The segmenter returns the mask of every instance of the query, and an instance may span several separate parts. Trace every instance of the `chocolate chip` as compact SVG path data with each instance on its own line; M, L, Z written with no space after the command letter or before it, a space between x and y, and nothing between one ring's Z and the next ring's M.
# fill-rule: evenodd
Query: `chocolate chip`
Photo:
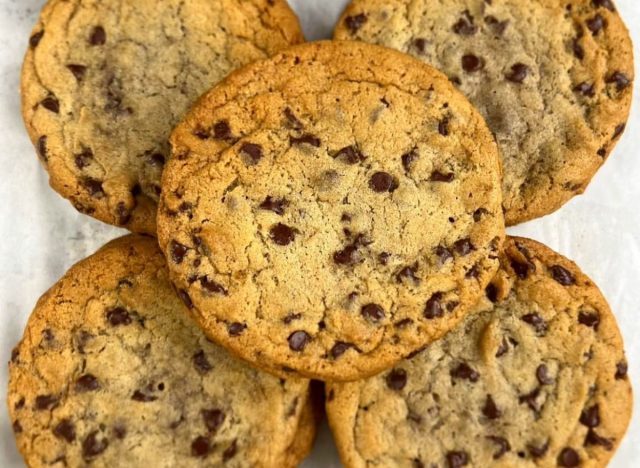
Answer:
M449 259L453 258L453 256L450 250L443 246L437 246L434 250L436 257L437 255L438 261L438 266L441 266L445 264Z
M15 420L13 423L12 427L15 434L19 434L19 433L23 432L23 429L19 421L20 420Z
M567 286L575 284L576 281L574 276L566 269L559 265L555 265L550 268L553 279L562 285Z
M102 182L96 179L90 178L85 178L82 182L82 184L86 189L88 191L89 195L95 198L100 198L105 195L103 187Z
M538 382L542 385L549 385L554 383L554 379L549 375L548 367L544 364L540 364L536 370L536 375Z
M388 173L384 172L375 172L370 179L369 184L370 188L374 191L378 193L393 192L398 188L398 182L393 176Z
M465 256L475 249L469 238L465 238L457 241L452 245L459 256Z
M375 322L385 319L385 314L384 309L379 305L374 303L370 303L363 306L361 310L361 315L365 318L371 321Z
M349 348L353 347L353 345L349 343L341 342L336 342L330 351L330 354L333 359L336 359L346 352Z
M193 303L188 293L184 289L180 289L176 291L178 295L182 301L189 309L193 308Z
M519 396L519 403L521 404L526 403L529 407L532 410L537 414L540 410L540 405L537 400L540 393L540 388L537 388L525 395Z
M564 448L560 453L557 460L559 466L568 467L577 467L580 463L580 458L578 454L574 449L570 448Z
M439 318L443 316L444 312L442 305L443 292L436 292L427 300L423 315L426 319L430 319Z
M95 391L101 388L101 386L97 378L91 374L84 374L77 379L75 384L75 388L76 392L83 393L88 392Z
M485 404L482 410L483 414L489 419L493 420L499 418L502 414L495 403L491 395L487 395L486 399Z
M301 130L303 127L303 125L295 115L291 109L287 107L284 111L284 114L286 118L289 128L293 129L294 130Z
M225 413L219 409L210 409L206 410L202 410L201 412L205 425L210 432L213 433L217 432L217 431L224 422L226 417Z
M132 321L128 311L121 307L117 307L107 311L106 317L111 326L129 325Z
M349 16L345 19L345 23L351 34L355 34L367 21L367 16L364 14L359 14L354 16Z
M613 446L612 440L599 436L591 427L588 431L584 441L584 445L587 446L594 445L598 446L603 446L607 450L612 450Z
M68 443L72 443L76 437L75 427L70 419L63 419L53 428L52 432L57 438L66 440Z
M23 408L26 402L25 398L23 397L21 397L18 402L16 402L14 406L15 410L18 410Z
M223 121L219 121L214 124L213 129L213 137L218 140L228 140L232 138L231 128L230 127L228 121L224 120ZM257 146L256 144L252 146ZM260 157L256 158L259 159ZM244 144L243 147L244 149Z
M420 53L424 53L426 49L427 43L427 41L423 38L417 38L413 40L412 44L415 49Z
M505 438L496 436L487 436L486 438L491 441L498 446L498 450L492 455L494 460L500 459L506 452L510 451L511 447L509 443Z
M204 375L211 371L212 367L207 358L203 350L201 350L194 354L192 359L195 368L199 374Z
M592 0L592 4L596 7L603 7L607 8L610 12L615 12L615 8L611 0Z
M366 160L366 156L355 146L351 145L353 146L348 146L341 149L332 157L344 163L351 164L356 164L365 160Z
M88 166L93 158L93 152L89 149L85 149L79 154L75 155L74 161L77 168L82 169Z
M404 167L405 171L409 172L414 162L418 159L418 155L416 151L414 150L413 150L401 156L401 158L403 167Z
M295 320L299 320L302 316L302 314L298 313L289 313L283 320L284 323L288 325L289 324Z
M289 204L287 200L283 198L279 199L272 198L271 196L267 196L265 200L258 207L263 210L271 211L279 215L284 215L285 209Z
M402 283L404 279L411 280L414 284L418 284L421 280L416 276L419 266L417 262L411 266L407 266L403 268L396 274L396 278L397 282Z
M68 63L67 68L74 76L77 81L80 82L83 80L86 72L87 67L83 65L75 64L69 64Z
M297 352L303 351L311 339L311 336L305 331L299 330L294 332L288 337L288 341L290 349Z
M530 271L535 269L533 264L529 263L522 263L512 258L511 261L511 266L514 272L518 278L523 279L527 278Z
M270 237L272 241L278 245L283 246L291 244L295 239L296 232L290 227L281 223L279 223L271 227L270 232Z
M462 13L462 17L452 26L453 31L457 34L466 36L470 36L476 33L478 29L474 22L474 18L467 9Z
M449 468L459 468L465 466L469 463L469 457L467 453L462 451L451 451L446 454L447 463Z
M442 173L442 172L435 170L437 171L433 171L430 177L430 180L434 182L443 182L448 183L453 181L455 177L453 173Z
M527 444L527 448L529 452L534 459L537 459L543 457L546 453L548 449L549 445L549 441L548 441L543 444L544 445L539 446L532 444Z
M462 57L461 61L462 67L465 71L471 73L476 72L480 70L484 67L484 63L482 59L472 54L467 54Z
M170 241L170 249L171 257L174 263L179 264L183 262L184 258L187 253L189 249L188 247L174 240Z
M58 114L60 109L59 103L58 99L54 96L48 96L40 102L40 106L41 105L48 110L54 113Z
M135 390L131 398L132 400L140 402L152 402L157 400L157 396L149 395L144 393L139 390Z
M198 457L206 457L209 453L211 449L209 441L206 437L202 436L198 436L192 441L191 448L191 452L193 456Z
M32 35L29 40L29 44L31 48L36 48L41 40L44 34L44 30L42 30Z
M607 154L607 149L603 147L598 150L597 153L600 157L605 158Z
M599 409L599 405L596 404L588 408L583 409L579 420L581 424L587 427L592 428L597 427L600 423Z
M613 137L612 135L612 140L614 140L616 139L624 132L626 125L625 123L621 123L623 124L619 124L614 130Z
M93 46L100 45L104 45L106 42L106 32L102 26L95 26L93 29L89 38L89 43Z
M314 147L320 147L321 143L320 139L315 136L311 134L305 134L300 137L290 137L290 144L293 145L307 144Z
M335 263L341 265L352 265L356 263L360 260L358 253L358 248L356 244L352 244L347 246L342 250L334 253L333 258Z
M381 252L378 256L378 261L383 265L387 265L389 260L390 259L392 255L390 253L386 252Z
M240 336L244 331L247 327L245 324L235 322L228 325L228 332L230 336L235 337Z
M587 27L592 33L595 37L606 25L604 18L600 14L596 14L595 16L587 20L586 23Z
M579 41L580 40L579 38L575 38L572 45L573 49L574 56L580 60L584 60L584 50Z
M48 160L47 141L47 136L42 136L38 139L37 146L37 151L40 156L45 162Z
M407 372L403 369L398 368L392 370L385 378L387 386L390 390L400 391L406 386L407 380Z
M486 297L492 302L496 304L498 296L498 292L497 287L493 284L490 283L485 289L485 293Z
M507 80L517 84L523 83L528 74L530 70L528 66L522 63L517 63L511 66L511 71L506 74L505 76Z
M480 376L478 372L465 363L460 363L458 366L450 371L450 376L453 378L466 379L473 383L477 382Z
M82 452L83 458L88 459L94 458L104 452L107 448L109 444L108 439L104 438L98 438L99 432L96 430L89 433L82 443Z
M600 316L598 312L588 312L580 311L578 317L578 322L583 325L590 327L597 331L600 321Z
M623 73L619 71L616 71L606 78L606 83L610 84L615 83L618 92L622 91L626 88L631 84L631 80Z
M484 18L485 23L490 27L494 34L498 36L502 36L508 26L509 22L508 20L499 21L498 19L493 16L489 15Z
M615 380L625 379L626 378L628 370L628 366L626 362L625 361L621 361L616 364Z
M573 88L573 91L581 94L584 96L590 97L594 97L595 96L595 92L594 85L587 82L582 82Z
M246 156L245 161L247 165L254 165L258 164L263 155L262 147L259 145L251 143L244 143L240 148L241 153Z
M202 287L207 293L214 294L228 295L227 290L223 286L216 282L212 280L210 280L206 277L200 278L200 283Z
M546 322L539 314L535 313L529 313L520 318L526 323L533 326L535 330L538 335L542 335L546 332L548 327Z
M223 461L225 462L233 458L237 453L237 440L234 439L230 446L229 446L224 450L223 455Z

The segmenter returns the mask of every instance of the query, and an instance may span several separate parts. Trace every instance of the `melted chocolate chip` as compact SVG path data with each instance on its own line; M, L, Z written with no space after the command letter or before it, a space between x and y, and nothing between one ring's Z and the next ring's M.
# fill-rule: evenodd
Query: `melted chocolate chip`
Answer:
M468 380L473 383L477 382L480 376L478 372L465 363L460 363L458 366L450 371L451 378L464 379Z
M48 410L54 407L59 401L57 397L52 395L38 395L35 400L35 409L39 411Z
M385 319L385 314L384 309L379 305L374 303L370 303L363 306L361 310L361 315L365 318L371 321L375 322Z
M459 256L465 256L475 249L469 238L465 238L457 241L452 245Z
M467 453L463 451L451 451L446 454L447 463L449 468L460 468L467 465L469 462L469 457Z
M60 107L58 99L54 96L48 96L40 102L40 105L46 109L54 113L58 114L60 109Z
M575 284L576 281L574 276L566 269L559 265L553 265L550 269L553 279L562 285L567 286Z
M413 40L412 44L415 49L420 53L424 53L426 49L427 45L427 43L426 39L422 38L417 38Z
M618 91L622 91L626 88L631 84L631 80L627 76L627 75L622 72L616 71L606 78L606 83L610 84L615 83Z
M193 307L193 303L188 293L183 289L178 289L177 292L178 295L187 308L192 309Z
M466 72L471 73L476 72L480 70L484 67L484 63L482 59L472 54L467 54L462 57L461 61L462 67Z
M572 91L582 94L583 96L590 97L594 97L595 95L595 90L594 85L587 82L582 82L574 87Z
M37 146L37 151L39 155L45 162L48 160L47 141L47 136L42 136L38 139Z
M223 461L225 462L233 458L237 453L237 440L234 439L232 443L224 450L223 455Z
M345 24L351 33L351 34L355 34L367 21L367 16L364 14L360 14L353 16L348 16L345 20Z
M603 7L607 9L612 12L615 12L615 8L611 0L592 0L592 4L596 7Z
M106 317L111 326L129 325L132 321L128 311L121 307L117 307L107 311Z
M478 28L474 23L474 18L467 9L462 13L462 17L454 24L452 28L455 33L460 35L469 36L473 35L477 32Z
M485 404L482 410L483 414L489 419L493 420L499 418L502 414L495 403L491 395L487 395L486 399Z
M94 458L104 452L107 448L109 444L108 439L104 438L98 438L99 431L93 431L87 435L82 444L82 454L84 459L90 459Z
M214 124L213 129L213 137L218 140L229 140L232 136L231 129L227 120L218 121L218 122ZM256 144L252 146L257 146Z
M594 445L599 446L603 446L607 450L612 450L613 446L612 440L607 438L602 437L596 433L591 427L588 431L584 441L584 445L587 446Z
M392 390L399 391L403 389L406 385L407 381L407 372L403 369L398 368L393 370L385 377L386 383L388 388Z
M615 377L616 380L625 379L627 375L628 370L628 366L626 362L625 361L621 361L616 364L616 368Z
M396 274L396 278L397 282L402 283L402 281L406 279L411 281L415 284L419 284L420 280L416 275L419 267L418 263L411 266L407 266L403 268Z
M289 347L293 351L299 352L303 351L311 339L311 336L305 331L299 330L292 333L288 338Z
M439 171L433 171L430 177L430 180L434 182L443 182L448 183L453 181L455 177L453 173L443 173Z
M607 149L603 147L604 148L600 148L597 152L598 156L605 158L607 154Z
M520 404L525 403L529 406L530 409L537 413L540 411L540 405L537 400L540 393L540 388L536 388L528 394L520 396L519 401Z
M302 316L302 314L298 313L289 313L283 320L283 321L285 324L289 324L294 321L297 320L299 320Z
M581 424L590 428L596 428L600 423L599 406L600 405L596 404L588 408L583 409L579 420Z
M548 441L543 444L544 445L538 446L533 444L529 444L528 443L527 448L532 458L537 459L543 457L546 453L548 449L549 445L549 441Z
M502 36L508 26L509 22L508 20L499 21L498 19L493 16L489 15L484 18L485 23L490 27L494 34L498 36Z
M442 305L443 292L436 292L427 300L423 315L427 319L433 319L442 317L444 315L444 311Z
M387 265L390 258L391 258L391 254L387 252L381 252L378 256L378 261L383 265Z
M259 145L251 143L244 143L240 148L241 153L246 156L245 161L248 165L256 165L262 159L263 155L262 147Z
M600 321L600 316L598 312L590 312L580 311L578 315L578 322L583 325L592 328L597 331Z
M76 437L75 427L70 419L63 419L54 427L52 431L55 436L60 439L66 440L68 443L72 443Z
M103 45L106 43L106 32L102 26L95 26L92 31L89 38L89 42L92 46Z
M295 115L291 109L287 107L287 108L284 109L284 114L289 128L293 129L294 130L300 130L303 128L303 124L300 121Z
M572 45L574 56L580 60L583 60L585 55L584 50L580 43L580 39L576 37L573 41Z
M132 400L140 402L152 402L157 400L157 396L149 395L144 393L139 390L135 390L131 398Z
M568 467L574 467L579 466L580 462L580 458L578 454L574 449L570 448L564 448L560 453L557 460L559 466Z
M103 186L101 181L91 178L85 178L82 182L82 184L86 189L90 196L96 198L100 198L104 196L104 191Z
M523 83L528 74L530 70L528 66L522 63L517 63L511 66L511 71L506 74L505 76L507 80L518 84Z
M36 48L38 45L44 34L44 30L42 30L32 35L29 40L29 44L31 48Z
M278 245L283 246L291 244L295 239L296 232L290 227L281 223L279 223L271 227L270 232L270 237L273 242Z
M346 247L342 250L334 253L333 258L335 263L339 265L352 265L356 263L360 260L358 253L358 248L356 244L351 244Z
M247 327L245 324L235 322L228 325L227 329L230 336L235 337L240 336L244 331Z
M404 167L405 171L409 172L414 162L418 159L418 155L416 151L414 150L413 150L401 156L401 158L403 167Z
M210 280L206 277L200 278L200 283L204 291L210 294L220 294L225 296L229 294L223 286L216 282L212 280Z
M101 388L101 386L97 378L91 374L84 374L76 380L75 387L76 392L82 393L87 392L95 391Z
M345 353L348 349L353 347L353 345L349 343L341 342L336 342L330 351L330 354L333 359L336 359Z
M495 460L500 459L504 454L510 451L511 447L509 443L505 438L496 436L487 436L486 438L491 441L499 447L495 453L494 451L493 458Z
M542 385L549 385L554 383L554 379L549 375L548 367L544 364L540 364L536 370L536 375L538 382Z
M77 64L69 64L68 63L67 68L74 76L77 81L80 82L84 79L86 72L87 67L83 65Z
M290 137L290 145L296 145L307 144L314 147L320 147L321 143L320 139L314 135L310 134L305 134L300 137Z
M174 240L170 241L170 249L171 257L174 263L179 264L183 262L184 258L187 253L189 249L188 247Z
M204 458L210 453L211 447L209 441L206 437L202 436L198 436L192 441L191 448L191 454L196 457L200 457Z
M434 249L434 252L438 259L438 265L441 266L445 264L449 259L453 258L453 256L450 250L443 246L439 246Z
M341 149L332 157L344 163L351 164L356 164L365 160L366 160L366 156L355 146L348 146Z
M204 375L211 371L212 367L207 358L203 350L201 350L194 354L192 360L193 358L193 363L195 368L199 374Z
M587 27L592 33L595 37L606 25L604 18L600 14L596 14L595 16L587 20L586 23Z
M201 412L205 425L209 431L209 432L213 433L217 432L217 431L224 422L226 417L225 413L219 409L206 409L201 411Z
M258 207L263 210L271 211L279 215L284 215L285 209L289 204L287 200L283 198L278 199L267 196L265 200Z
M371 176L369 183L370 188L374 191L378 193L383 193L387 192L391 193L395 191L398 187L398 182L393 176L388 173L384 172L377 172Z
M74 161L77 168L82 169L88 166L93 158L93 152L89 149L85 149L79 154L75 155Z
M624 132L626 125L625 123L621 123L623 124L619 124L614 130L614 132L612 136L612 140L614 140L616 139Z
M546 332L548 327L546 322L539 314L535 313L529 313L520 318L526 323L533 326L535 330L538 335L542 335Z
M490 283L485 289L485 293L486 297L492 302L496 304L498 296L498 291L495 285Z

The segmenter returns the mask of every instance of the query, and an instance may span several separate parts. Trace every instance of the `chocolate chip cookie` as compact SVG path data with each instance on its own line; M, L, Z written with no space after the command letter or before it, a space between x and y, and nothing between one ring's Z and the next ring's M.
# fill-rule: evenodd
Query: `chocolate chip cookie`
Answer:
M110 243L93 256L76 265L40 299L28 323L23 340L14 351L11 358L8 404L19 449L30 467L57 466L139 467L254 466L296 466L310 449L315 431L315 420L311 411L308 380L280 379L252 369L209 341L189 318L169 281L164 258L152 238L129 236Z
M263 58L286 46L303 41L297 19L284 0L139 0L135 1L51 0L45 6L30 38L22 75L23 118L38 155L49 173L51 186L82 212L108 223L125 227L135 232L154 233L161 172L169 153L167 141L170 131L197 97L238 66Z
M388 46L410 54L441 69L478 108L497 138L504 164L504 207L507 225L512 225L551 213L577 194L581 194L610 153L624 130L631 100L634 71L631 40L612 0L453 0L436 2L425 0L354 0L339 21L335 34L336 39L355 39Z
M297 374L324 379L349 380L376 373L447 332L475 303L499 265L497 255L503 236L498 150L481 116L442 74L417 60L393 50L356 42L322 42L297 46L236 72L200 99L171 137L173 155L165 171L157 231L174 282L195 319L210 337L252 363L280 375Z
M537 242L520 238L508 238L501 259L501 268L489 287L475 314L470 314L458 328L411 359L403 361L391 370L364 381L329 385L327 403L329 419L344 463L347 467L382 466L415 467L562 466L605 467L624 434L632 411L632 397L621 337L614 316L596 286L571 262Z

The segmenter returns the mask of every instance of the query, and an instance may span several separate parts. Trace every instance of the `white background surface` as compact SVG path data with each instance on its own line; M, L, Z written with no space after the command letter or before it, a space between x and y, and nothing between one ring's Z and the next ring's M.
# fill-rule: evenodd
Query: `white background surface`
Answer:
M79 214L48 187L47 176L39 164L22 124L18 94L20 68L30 31L45 0L0 0L0 321L0 468L24 467L16 448L4 403L6 394L7 366L11 350L19 339L29 314L39 296L74 263L90 254L107 241L124 233ZM611 158L598 174L585 194L572 201L557 213L510 230L512 234L528 236L543 242L577 262L600 286L617 316L625 339L631 377L636 391L640 391L640 254L640 91L634 97L634 108L625 134ZM299 15L309 40L329 37L337 17L346 4L347 0L289 0ZM629 431L611 466L618 468L640 467L640 396L636 400L636 414ZM322 430L311 458L304 463L305 468L340 467L328 430ZM631 31L636 45L640 45L640 0L617 0L617 6ZM636 46L635 55L640 63L640 50Z

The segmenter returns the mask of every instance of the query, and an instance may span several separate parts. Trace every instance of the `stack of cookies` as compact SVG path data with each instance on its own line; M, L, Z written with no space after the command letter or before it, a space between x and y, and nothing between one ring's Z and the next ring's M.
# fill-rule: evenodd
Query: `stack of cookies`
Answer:
M304 44L297 19L284 0L49 0L29 41L22 82L24 121L54 188L85 214L132 231L76 265L39 300L11 360L8 403L18 446L29 466L238 466L285 467L298 465L312 446L321 407L325 408L343 463L349 467L605 466L622 439L630 418L632 398L621 337L615 318L597 286L570 261L533 240L505 236L505 227L551 213L585 188L621 136L630 107L633 66L630 38L611 0L452 0L447 2L354 0L336 26L336 40ZM311 378L325 382L323 405Z

